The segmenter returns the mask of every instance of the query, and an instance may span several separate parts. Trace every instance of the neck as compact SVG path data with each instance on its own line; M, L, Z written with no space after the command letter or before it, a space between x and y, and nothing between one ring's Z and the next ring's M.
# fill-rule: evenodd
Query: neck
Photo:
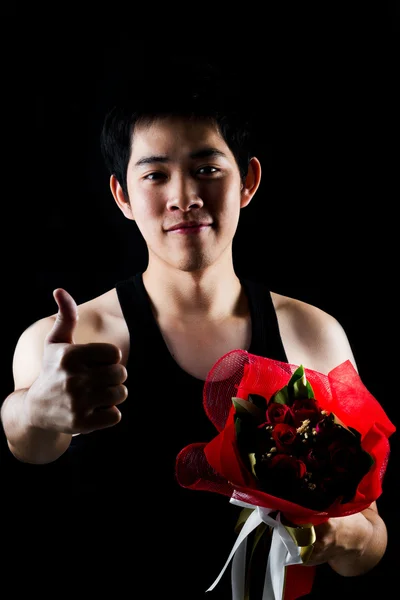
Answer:
M194 323L206 320L210 322L220 322L234 316L239 316L243 308L243 296L240 282L234 270L231 259L230 265L220 264L211 265L205 269L192 272L182 271L164 264L160 265L150 264L143 274L143 281L147 292L151 300L155 314L182 322L189 322Z

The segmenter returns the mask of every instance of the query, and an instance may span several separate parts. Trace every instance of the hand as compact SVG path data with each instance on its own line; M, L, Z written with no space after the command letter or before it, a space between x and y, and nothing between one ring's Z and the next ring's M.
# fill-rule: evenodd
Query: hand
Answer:
M117 406L127 398L127 388L123 384L127 377L127 370L120 363L122 355L119 347L108 343L75 344L73 336L78 320L78 308L72 296L59 287L53 294L58 306L58 314L53 327L46 337L41 372L26 395L26 402L29 424L38 428L71 434L78 433L86 433L115 425L120 421L121 414Z
M314 566L331 561L338 558L348 557L349 561L360 557L363 553L369 542L373 533L373 527L370 521L361 513L356 513L351 515L343 517L332 518L325 522L314 527L316 535L316 541L310 559L306 564L309 566Z

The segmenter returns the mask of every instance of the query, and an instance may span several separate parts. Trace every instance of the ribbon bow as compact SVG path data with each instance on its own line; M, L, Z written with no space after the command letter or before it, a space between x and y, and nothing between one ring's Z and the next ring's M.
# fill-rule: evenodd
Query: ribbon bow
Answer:
M273 528L273 532L265 576L262 600L284 600L286 566L293 565L304 565L310 558L316 537L313 525L306 525L295 527L284 525L281 521L281 516L279 512L272 518L271 513L277 512L272 509L252 505L238 500L232 497L229 502L243 507L253 509L244 524L226 562L217 578L207 591L211 591L217 585L233 557L232 568L232 600L245 600L245 573L247 536L262 523Z

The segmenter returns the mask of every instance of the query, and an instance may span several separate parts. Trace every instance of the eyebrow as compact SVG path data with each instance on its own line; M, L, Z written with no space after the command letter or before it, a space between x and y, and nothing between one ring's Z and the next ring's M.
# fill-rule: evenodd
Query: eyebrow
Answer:
M190 153L189 156L190 159L206 158L211 157L218 157L227 158L227 155L223 152L213 147L205 147ZM150 155L141 158L134 164L135 168L145 165L155 163L168 163L172 160L166 155Z

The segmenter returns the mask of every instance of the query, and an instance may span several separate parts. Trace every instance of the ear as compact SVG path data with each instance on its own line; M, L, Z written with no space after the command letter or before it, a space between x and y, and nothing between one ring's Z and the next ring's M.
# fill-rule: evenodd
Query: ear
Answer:
M116 178L115 175L111 175L110 180L110 188L113 196L118 206L124 215L127 219L134 220L132 210L129 202L129 198L127 198L120 184Z
M249 163L247 175L244 184L242 182L241 189L241 197L240 208L243 208L247 206L256 192L260 184L261 178L261 166L260 162L256 157L252 157Z

